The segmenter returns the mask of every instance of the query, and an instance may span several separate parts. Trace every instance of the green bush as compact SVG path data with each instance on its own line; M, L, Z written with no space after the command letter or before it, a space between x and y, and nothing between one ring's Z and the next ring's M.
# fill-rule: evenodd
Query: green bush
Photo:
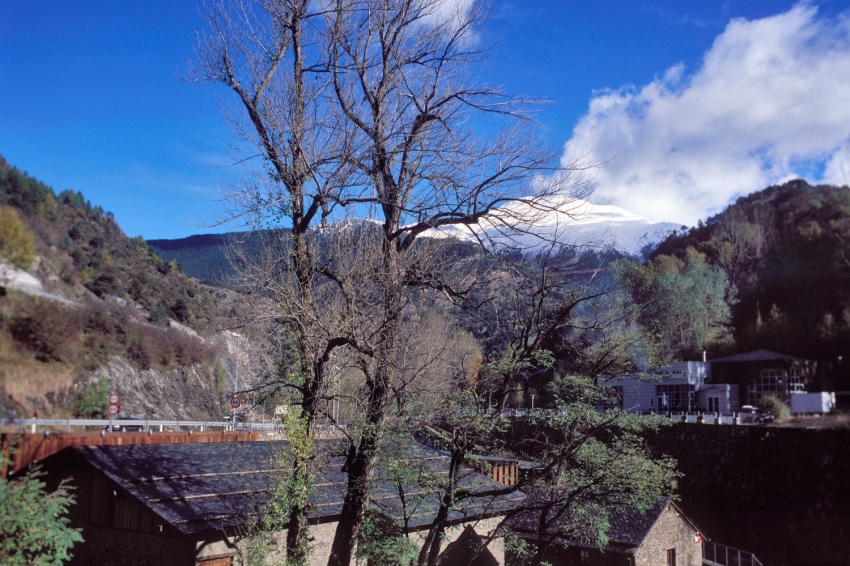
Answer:
M83 541L80 530L69 527L69 520L66 516L68 509L74 502L72 488L63 481L53 493L45 491L45 483L39 479L44 473L35 468L19 478L10 480L0 475L0 563L9 566L59 566L71 557L70 550L74 544ZM10 464L8 460L4 458L2 464Z
M109 384L102 380L86 383L74 405L74 411L77 416L84 418L105 418L109 404L108 398L109 394Z
M418 549L414 542L403 534L400 528L395 522L376 512L369 510L363 522L358 540L357 551L358 558L365 561L369 564L381 565L406 566L415 563L418 553Z
M165 302L164 298L156 304L150 311L149 319L152 323L157 324L162 324L166 323L168 319L169 307Z
M790 416L790 408L780 399L774 395L769 395L761 398L761 399L758 403L758 409L762 412L772 416L776 420L784 419Z
M178 322L185 323L189 321L190 314L189 305L187 301L184 297L180 296L170 308L170 312Z
M102 297L106 295L120 295L120 287L118 279L113 273L105 272L92 281L86 284L86 287L99 297Z
M35 240L33 235L28 231L16 210L8 206L0 206L0 260L8 263L20 269L28 269L35 255Z

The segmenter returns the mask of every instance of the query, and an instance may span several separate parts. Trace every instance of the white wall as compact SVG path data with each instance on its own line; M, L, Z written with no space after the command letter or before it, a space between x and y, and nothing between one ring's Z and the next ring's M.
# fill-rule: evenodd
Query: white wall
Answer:
M628 376L621 379L613 379L605 381L603 385L623 387L623 409L632 412L639 412L659 409L656 405L656 385L691 385L695 391L701 388L706 381L710 381L711 372L709 363L703 362L674 362L666 366L648 369L641 373Z

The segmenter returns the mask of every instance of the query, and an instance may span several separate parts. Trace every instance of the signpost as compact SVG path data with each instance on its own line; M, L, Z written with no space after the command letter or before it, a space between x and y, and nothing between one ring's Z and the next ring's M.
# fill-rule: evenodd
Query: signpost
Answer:
M231 414L231 424L235 429L236 421L236 411L241 404L241 400L238 397L234 396L230 399L229 403L231 408L232 413Z
M121 409L119 404L120 396L116 393L111 393L108 398L109 402L109 406L108 411L110 415L110 421L109 430L114 432L114 428L113 424L115 416L119 414Z

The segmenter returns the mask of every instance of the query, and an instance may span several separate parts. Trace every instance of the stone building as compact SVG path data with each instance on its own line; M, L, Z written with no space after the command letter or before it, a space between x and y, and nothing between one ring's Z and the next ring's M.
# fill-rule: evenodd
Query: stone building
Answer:
M43 461L50 485L70 477L77 502L70 510L71 526L80 528L85 542L74 547L70 565L133 566L230 566L245 547L249 530L270 500L271 493L286 477L277 464L286 441L200 444L177 444L68 447ZM319 441L319 463L311 505L311 564L326 564L346 488L347 476L343 470L346 445L336 441ZM446 532L445 564L463 563L470 547L493 531L504 513L520 506L525 496L519 492L493 497L471 497L456 506L449 517L451 528ZM371 510L396 525L406 524L415 541L425 535L437 507L437 495L411 485L403 506L398 487L378 477L376 481ZM404 447L402 456L404 468L440 474L448 470L448 459L437 451L413 443ZM463 471L463 486L476 492L503 486L484 475L469 469ZM504 564L504 549L497 541L481 552L477 564ZM278 531L272 535L282 549L286 531Z
M556 537L555 542L547 551L545 560L554 566L699 566L703 565L702 552L703 534L669 498L665 498L647 511L641 512L636 509L609 511L608 544L602 549L582 541ZM534 540L533 527L533 517L524 517L513 525L514 531L530 541ZM521 564L510 554L507 558L508 566Z

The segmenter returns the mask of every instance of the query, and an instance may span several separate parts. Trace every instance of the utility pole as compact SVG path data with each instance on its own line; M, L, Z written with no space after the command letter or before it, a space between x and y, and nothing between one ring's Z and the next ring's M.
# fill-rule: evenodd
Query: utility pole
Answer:
M238 393L239 362L240 345L240 341L243 337L239 334L231 331L231 335L237 338L236 353L235 378L234 389L232 397L236 397ZM236 407L231 406L232 413L231 420L231 425L235 427L236 421Z

